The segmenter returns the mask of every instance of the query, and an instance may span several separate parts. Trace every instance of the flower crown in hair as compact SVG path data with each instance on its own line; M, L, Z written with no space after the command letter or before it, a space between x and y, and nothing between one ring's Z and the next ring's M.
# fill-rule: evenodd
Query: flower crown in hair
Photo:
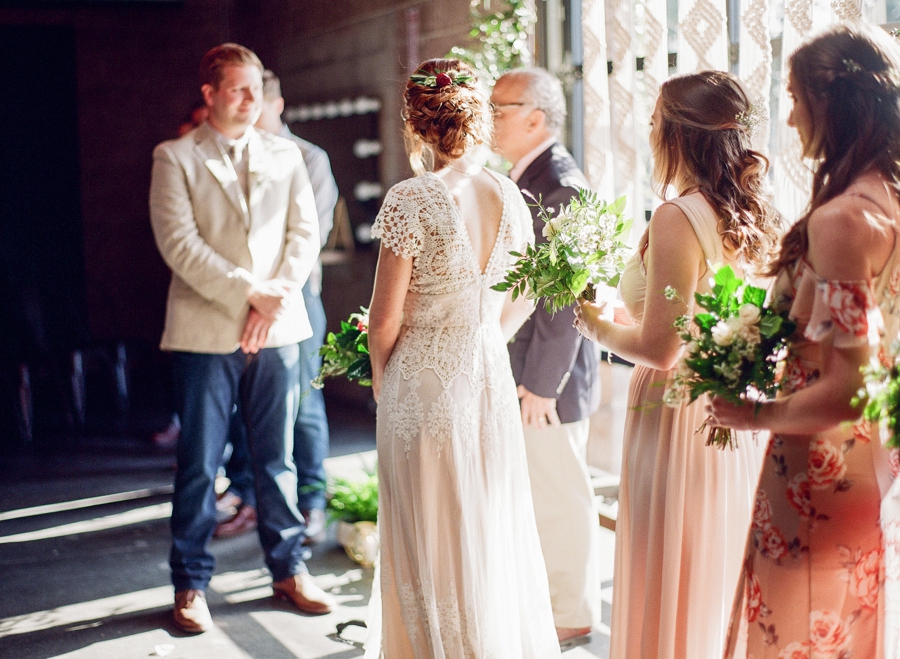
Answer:
M740 112L735 116L735 121L752 135L756 133L757 129L767 121L766 113L760 100L751 104L748 109Z
M475 78L470 75L453 71L446 72L436 72L433 74L417 73L410 76L410 81L423 86L433 88L440 88L452 85L464 85L472 82Z

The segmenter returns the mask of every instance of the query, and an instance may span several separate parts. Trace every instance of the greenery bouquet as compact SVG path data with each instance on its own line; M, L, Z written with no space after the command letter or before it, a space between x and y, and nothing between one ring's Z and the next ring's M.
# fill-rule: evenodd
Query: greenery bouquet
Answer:
M876 423L886 437L885 446L892 449L900 447L900 439L897 435L900 428L900 343L895 343L891 349L891 355L883 354L873 357L869 364L862 369L866 385L859 392L854 402L858 405L868 398L863 413L865 420Z
M368 309L360 307L362 312L351 314L348 320L341 322L341 330L337 333L328 333L325 344L321 347L319 353L324 359L318 374L310 383L315 388L323 388L325 377L344 375L350 380L357 380L362 386L371 386L372 371L368 347Z
M786 355L786 342L795 329L795 323L765 305L766 290L748 284L737 277L728 265L715 272L712 292L708 294L695 293L696 304L704 310L692 316L680 316L675 325L686 347L662 400L670 406L679 406L686 400L693 402L704 393L721 397L733 403L760 402L774 396L779 387L777 375L778 365ZM722 448L738 446L732 429L716 427L709 430L707 444ZM667 299L677 299L677 293L669 286L665 292ZM705 430L705 422L697 431Z
M511 252L518 260L508 272L504 281L492 286L494 290L503 292L512 290L513 300L522 295L533 300L543 298L550 314L574 304L579 297L594 302L597 287L603 286L615 287L618 283L625 261L631 250L625 242L632 222L624 219L625 197L621 197L611 204L607 204L596 193L582 189L577 197L555 214L553 209L546 209L537 201L541 217L545 222L543 233L548 242L527 246L524 254Z

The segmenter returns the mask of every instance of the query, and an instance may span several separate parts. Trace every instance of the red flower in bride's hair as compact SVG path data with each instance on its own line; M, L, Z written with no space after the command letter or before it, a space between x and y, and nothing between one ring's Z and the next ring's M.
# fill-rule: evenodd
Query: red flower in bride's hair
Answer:
M448 74L444 73L440 73L436 75L435 82L437 87L444 87L452 84L453 80Z

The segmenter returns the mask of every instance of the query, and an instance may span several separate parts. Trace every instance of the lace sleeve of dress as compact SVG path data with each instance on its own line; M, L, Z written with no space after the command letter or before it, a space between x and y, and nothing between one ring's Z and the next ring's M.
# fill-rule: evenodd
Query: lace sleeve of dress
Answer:
M386 196L372 229L372 237L381 239L383 244L401 258L417 257L422 247L423 239L420 215L424 209L423 200L413 178L397 184L391 188Z
M813 341L821 341L833 332L833 346L843 348L879 344L883 326L883 320L869 283L865 280L847 281L819 280L816 285L816 289L809 321L805 333L806 338Z

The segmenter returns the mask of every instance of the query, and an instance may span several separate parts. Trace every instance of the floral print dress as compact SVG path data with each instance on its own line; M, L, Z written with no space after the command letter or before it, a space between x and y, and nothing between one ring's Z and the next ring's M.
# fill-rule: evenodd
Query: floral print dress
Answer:
M882 532L900 523L899 498L884 497L898 471L897 455L882 448L877 429L860 420L809 436L773 435L770 440L756 497L743 571L734 610L725 657L747 659L878 659L896 657L897 629L885 630L885 546ZM804 388L819 378L819 366L833 348L870 345L874 354L884 358L886 348L897 338L900 324L900 250L896 240L892 255L881 274L873 281L825 281L805 262L778 277L774 290L776 305L789 311L798 324L784 373L787 394ZM889 563L900 572L900 556L895 545Z

